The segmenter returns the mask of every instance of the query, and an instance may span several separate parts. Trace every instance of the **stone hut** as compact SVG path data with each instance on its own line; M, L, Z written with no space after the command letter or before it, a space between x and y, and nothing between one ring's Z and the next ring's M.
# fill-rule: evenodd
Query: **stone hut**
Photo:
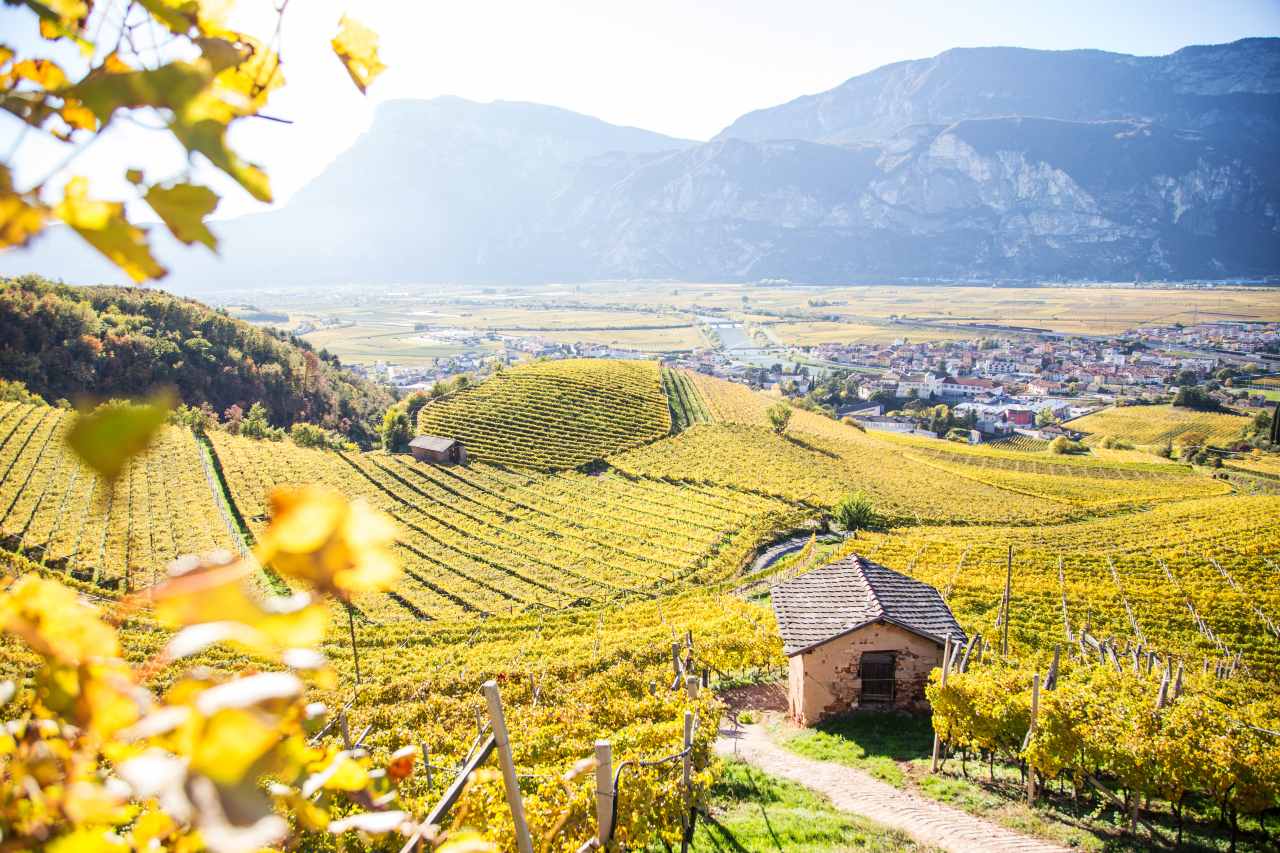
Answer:
M415 460L429 462L435 464L466 464L466 451L461 442L451 438L426 435L419 435L409 442L409 448Z
M772 602L789 662L789 708L792 718L804 726L860 708L928 709L924 691L931 670L940 665L945 638L966 643L966 636L937 590L933 587L854 554L773 586Z

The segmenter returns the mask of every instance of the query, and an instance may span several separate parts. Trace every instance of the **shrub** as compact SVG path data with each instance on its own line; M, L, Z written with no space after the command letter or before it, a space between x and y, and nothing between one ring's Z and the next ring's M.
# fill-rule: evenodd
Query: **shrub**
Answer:
M858 420L850 416L846 416L841 419L841 422L858 430L865 433L866 429Z
M1058 436L1052 440L1049 447L1049 451L1053 454L1060 455L1067 455L1087 453L1087 449L1083 444L1071 440L1064 436Z
M309 448L339 450L355 450L355 445L336 433L331 432L315 425L303 422L297 422L291 427L290 436L294 443L300 447Z
M848 532L855 533L859 530L869 530L878 525L879 520L870 497L863 492L859 491L845 496L835 506L832 514L835 521Z
M13 402L37 405L41 405L45 403L44 399L28 390L25 384L20 381L0 379L0 401L7 402Z
M767 415L773 430L776 434L781 435L785 433L792 415L792 408L784 402L778 402L771 406L767 411Z
M412 427L408 416L404 410L398 407L391 407L385 413L381 429L382 447L389 452L402 452L406 450L411 437Z

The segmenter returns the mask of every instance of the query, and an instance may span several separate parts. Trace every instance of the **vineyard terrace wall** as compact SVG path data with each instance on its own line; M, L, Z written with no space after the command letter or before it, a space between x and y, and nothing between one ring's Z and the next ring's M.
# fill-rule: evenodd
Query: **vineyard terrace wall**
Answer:
M802 725L811 725L852 711L862 706L864 656L888 653L893 657L895 685L892 706L898 710L921 711L928 709L924 691L931 671L941 665L942 646L934 641L889 623L873 623L800 653L789 657L789 711L793 720Z

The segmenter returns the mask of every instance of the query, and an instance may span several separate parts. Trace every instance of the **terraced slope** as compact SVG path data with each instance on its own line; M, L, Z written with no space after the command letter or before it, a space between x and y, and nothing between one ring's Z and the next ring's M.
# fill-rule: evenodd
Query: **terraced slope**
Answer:
M662 372L663 390L667 397L672 423L671 432L677 433L696 423L703 423L712 421L712 416L690 371L663 367Z
M0 403L0 546L104 586L128 588L144 585L176 555L231 547L230 535L218 509L201 458L201 452L189 430L168 426L148 451L134 458L114 485L108 486L78 461L62 440L70 422L69 413L57 408Z
M471 459L484 462L552 470L571 469L614 452L651 441L670 433L671 419L657 362L584 359L536 363L507 370L477 385L422 407L418 422L419 432L461 439Z
M1225 446L1238 439L1249 420L1246 416L1221 413L1202 412L1165 405L1153 406L1110 407L1074 420L1068 424L1071 429L1087 433L1086 442L1090 444L1098 442L1108 435L1142 445L1151 445L1174 441L1178 436L1188 432L1200 432L1206 435L1210 444L1216 446Z
M783 501L722 487L683 487L655 480L567 473L551 475L519 472L478 462L450 469L417 463L408 455L315 451L216 433L211 437L235 503L256 534L266 520L266 493L277 484L326 483L353 497L362 497L389 513L401 526L399 550L407 569L405 582L389 596L371 596L357 603L367 616L376 620L437 619L515 611L531 607L563 608L577 603L654 595L691 580L714 580L732 574L770 530L797 522L802 514Z
M1064 615L1074 633L1086 625L1094 635L1140 636L1151 646L1184 655L1197 667L1201 657L1223 657L1239 651L1258 674L1273 678L1280 675L1280 535L1280 498L1272 496L1227 496L1165 504L1151 510L1055 526L1031 527L990 527L956 526L903 528L887 534L865 534L851 548L941 589L966 631L980 630L991 637L1003 588L1008 547L1014 546L1011 641L1025 648L1044 649L1066 642Z

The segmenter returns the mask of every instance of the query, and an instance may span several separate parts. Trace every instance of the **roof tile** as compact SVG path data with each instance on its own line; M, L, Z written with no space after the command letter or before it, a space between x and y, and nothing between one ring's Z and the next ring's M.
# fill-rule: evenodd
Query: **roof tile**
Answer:
M852 555L777 584L772 589L772 602L784 643L784 651L790 656L840 636L858 627L878 621L892 622L912 632L940 642L948 636L965 642L967 638L937 590L929 585L856 555Z

